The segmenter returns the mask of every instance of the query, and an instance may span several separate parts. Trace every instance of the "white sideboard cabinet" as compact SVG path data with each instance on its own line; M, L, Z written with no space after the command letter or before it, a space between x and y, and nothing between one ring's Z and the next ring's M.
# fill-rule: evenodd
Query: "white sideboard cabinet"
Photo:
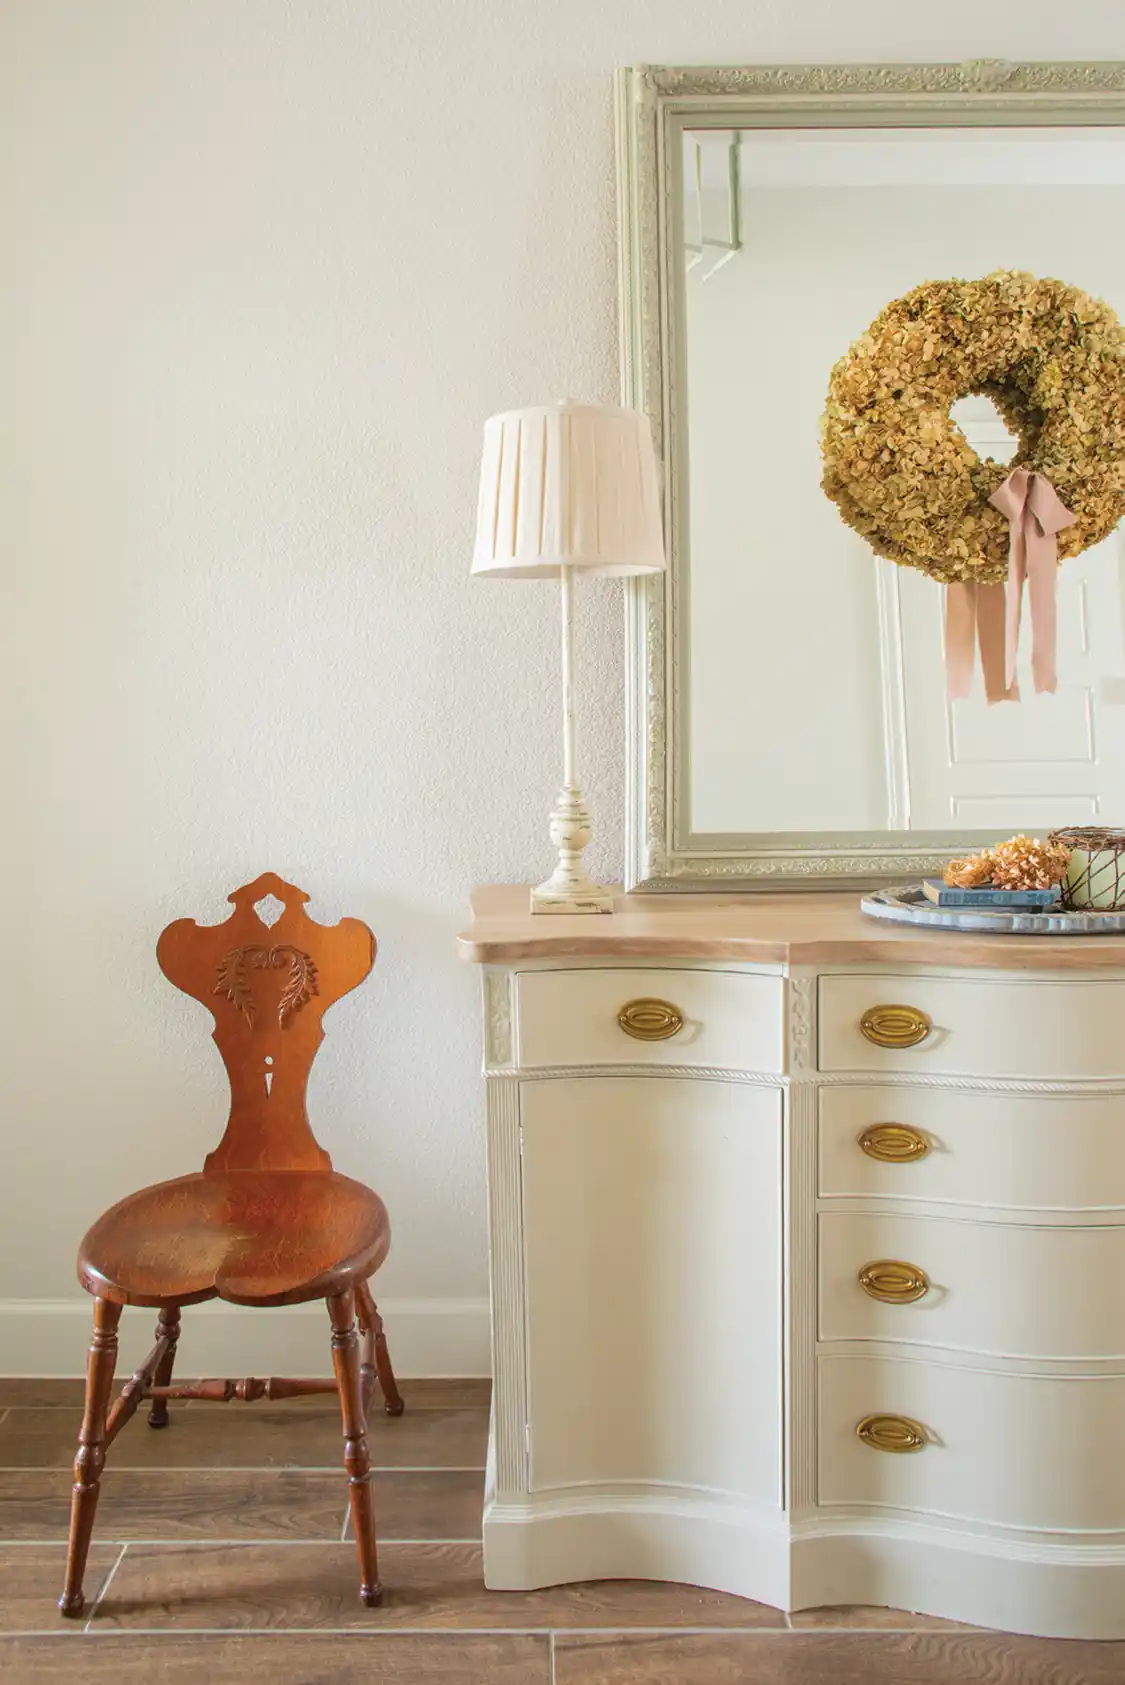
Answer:
M882 1604L1030 1634L1125 1637L1125 940L959 936L882 926L862 918L853 895L620 898L612 917L531 917L523 889L480 890L461 952L483 967L495 1393L484 1521L486 1583L508 1589L615 1576L679 1580L741 1594L788 1610L834 1603Z

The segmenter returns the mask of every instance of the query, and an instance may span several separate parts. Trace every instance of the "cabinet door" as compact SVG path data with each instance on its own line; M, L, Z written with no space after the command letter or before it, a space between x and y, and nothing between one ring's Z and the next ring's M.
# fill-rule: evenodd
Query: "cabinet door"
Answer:
M767 1505L780 1504L781 1376L781 1096L779 1090L706 1080L642 1077L551 1079L522 1084L523 1202L527 1288L531 1485L533 1492L605 1483L617 1486L654 1483L700 1489Z

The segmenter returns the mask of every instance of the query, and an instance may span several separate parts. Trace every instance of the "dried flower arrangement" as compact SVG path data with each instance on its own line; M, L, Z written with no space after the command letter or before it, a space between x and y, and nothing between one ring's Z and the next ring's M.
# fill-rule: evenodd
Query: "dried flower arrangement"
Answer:
M1001 270L978 281L927 282L887 306L832 370L822 432L825 490L845 519L883 557L920 569L942 583L998 584L1008 574L1010 525L988 500L1013 469L1021 466L1047 477L1075 521L1059 535L1058 557L1072 557L1105 538L1125 515L1125 331L1109 306L1057 280ZM949 414L950 404L965 395L988 394L1020 443L1013 465L978 458Z
M1071 852L1066 846L1051 839L1044 843L1037 838L1017 835L995 847L965 859L951 861L944 870L944 883L959 888L989 888L1009 890L1049 889L1063 881Z

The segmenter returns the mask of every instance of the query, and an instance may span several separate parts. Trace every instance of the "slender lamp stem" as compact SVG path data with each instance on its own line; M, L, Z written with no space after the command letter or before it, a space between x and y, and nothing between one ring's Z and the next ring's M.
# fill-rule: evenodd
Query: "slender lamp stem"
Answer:
M613 898L611 891L590 881L581 856L592 834L590 818L576 780L573 611L574 568L563 562L559 568L561 590L563 723L563 782L551 815L550 834L559 854L552 877L531 892L531 911L541 913L612 912Z
M573 677L574 642L573 631L573 574L570 565L563 564L560 569L562 634L562 681L564 722L563 745L564 769L563 783L565 788L573 788L576 783L575 723Z

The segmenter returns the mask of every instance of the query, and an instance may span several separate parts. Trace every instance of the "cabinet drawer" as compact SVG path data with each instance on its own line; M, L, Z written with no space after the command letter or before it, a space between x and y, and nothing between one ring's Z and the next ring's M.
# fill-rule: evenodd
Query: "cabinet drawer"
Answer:
M781 1071L783 1054L783 983L779 976L714 971L594 969L528 972L516 976L518 1061L525 1068L562 1065L651 1064Z
M819 1359L819 1503L824 1506L881 1506L1024 1528L1117 1530L1125 1526L1125 1377L1062 1378L1004 1374L908 1360L830 1356ZM857 1436L857 1425L874 1413L907 1418L927 1431L923 1449L905 1454L873 1449Z
M821 1089L819 1107L819 1190L822 1196L944 1202L1020 1210L1093 1211L1125 1208L1125 1095L1019 1095L871 1084Z
M1125 1073L1125 980L1042 981L1029 977L1008 980L865 974L822 976L819 987L819 1064L824 1071L886 1070L1001 1077L1068 1078L1115 1076ZM886 1007L906 1008L906 1016L879 1015L864 1034L864 1016ZM893 1045L900 1033L903 1040L917 1034L913 1045Z
M845 1212L823 1213L819 1220L819 1323L821 1340L892 1340L996 1355L1077 1359L1115 1358L1125 1353L1125 1228L1061 1226L1047 1227Z

